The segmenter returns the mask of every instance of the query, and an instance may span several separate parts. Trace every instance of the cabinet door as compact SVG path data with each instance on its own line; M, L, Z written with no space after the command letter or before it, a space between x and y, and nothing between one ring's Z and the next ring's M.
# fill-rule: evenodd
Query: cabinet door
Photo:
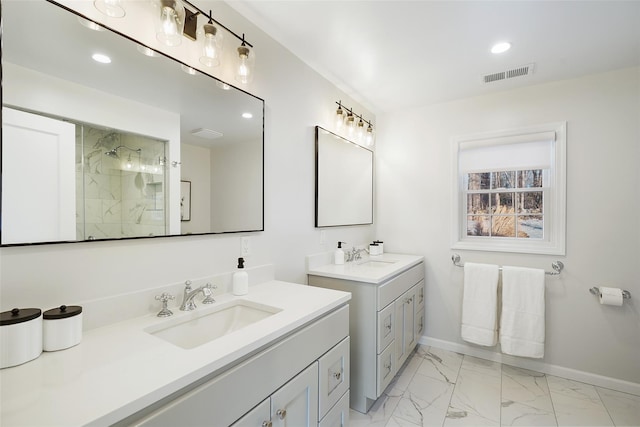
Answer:
M235 427L271 427L270 412L270 398L267 398L252 410L237 421L231 426Z
M396 300L396 324L400 330L396 334L396 347L397 367L400 368L414 347L416 341L415 328L416 324L415 317L415 288L412 288Z
M271 419L274 427L316 427L318 422L318 363L315 362L291 380L271 396Z

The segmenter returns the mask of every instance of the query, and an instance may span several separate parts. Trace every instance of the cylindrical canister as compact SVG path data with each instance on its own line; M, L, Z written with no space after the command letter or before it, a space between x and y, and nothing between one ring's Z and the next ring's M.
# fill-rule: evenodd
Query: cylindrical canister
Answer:
M62 305L60 307L48 310L43 313L43 347L44 351L55 351L65 349L76 345L80 343L82 336L82 306L70 306Z
M19 365L37 358L42 353L43 347L43 332L42 313L40 309L36 308L25 308L23 309L15 308L10 311L0 313L0 368L5 368Z

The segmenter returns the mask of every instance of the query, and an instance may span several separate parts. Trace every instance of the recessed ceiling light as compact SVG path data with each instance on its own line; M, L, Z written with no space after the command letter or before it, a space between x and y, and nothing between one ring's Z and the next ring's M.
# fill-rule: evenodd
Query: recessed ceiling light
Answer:
M96 53L92 55L92 59L100 63L107 64L111 63L111 58L108 56L103 54L97 53Z
M181 67L182 71L190 75L196 75L196 73L197 73L195 69L186 65L182 64Z
M510 49L512 45L508 42L501 42L492 46L491 51L494 54L498 54L503 53Z
M242 114L242 117L246 119L251 119L253 116L253 114L248 112L246 112Z
M98 24L94 22L84 18L80 17L78 17L78 22L85 27L95 31L105 31L106 29Z
M158 57L159 55L158 53L151 49L145 46L138 44L137 47L138 52L139 52L146 56L151 57Z

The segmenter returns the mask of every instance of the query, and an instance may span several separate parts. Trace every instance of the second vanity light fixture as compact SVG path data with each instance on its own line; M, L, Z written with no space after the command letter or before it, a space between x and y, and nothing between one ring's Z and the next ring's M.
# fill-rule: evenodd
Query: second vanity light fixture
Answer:
M255 54L252 44L245 40L244 34L240 36L213 18L211 10L208 15L186 0L153 0L155 19L156 38L165 45L173 47L181 45L183 36L199 44L200 54L199 62L208 67L218 66L222 62L223 42L222 28L242 42L235 52L235 79L244 84L250 83L253 79L255 63ZM106 15L112 17L121 17L125 15L121 0L95 0L94 4L97 9ZM198 14L207 18L207 22L198 29ZM115 14L114 10L122 12Z
M372 123L370 120L365 120L364 117L353 112L353 109L345 107L342 105L341 101L337 101L338 109L336 110L334 118L335 120L334 124L337 132L346 127L346 131L349 137L354 138L359 142L371 146L375 140L375 135ZM365 122L368 125L365 129Z

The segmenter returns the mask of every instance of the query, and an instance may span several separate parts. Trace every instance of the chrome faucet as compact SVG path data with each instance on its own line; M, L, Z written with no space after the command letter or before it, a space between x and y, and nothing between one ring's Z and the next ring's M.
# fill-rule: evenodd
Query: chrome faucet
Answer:
M212 286L210 282L198 288L192 290L191 286L192 282L188 279L185 283L185 286L183 294L183 301L180 310L185 311L191 311L195 309L196 305L194 299L197 294L202 292L205 297L203 301L204 304L210 304L215 302L212 296L212 290L217 288L217 286Z
M367 250L363 249L357 249L354 247L352 247L352 251L346 252L346 262L350 262L354 261L359 260L362 258L361 253Z

